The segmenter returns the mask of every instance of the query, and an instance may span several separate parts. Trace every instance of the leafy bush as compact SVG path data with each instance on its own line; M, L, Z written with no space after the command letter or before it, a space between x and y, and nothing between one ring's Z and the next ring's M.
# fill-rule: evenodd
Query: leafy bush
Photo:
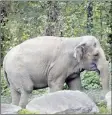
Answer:
M96 72L90 71L85 71L85 73L84 71L82 75L81 73L81 78L82 86L83 88L88 90L91 89L101 89L100 78Z
M67 84L65 82L63 89L64 90L68 90L69 88Z
M110 114L111 112L111 111L107 109L107 107L106 103L102 102L95 104L97 105L99 109L99 113L104 114Z
M10 94L10 91L8 87L7 83L4 78L3 71L3 69L1 69L1 95L4 95L5 96Z
M32 91L32 95L36 96L35 95L41 96L48 93L49 92L49 88L44 88L42 89L34 90Z

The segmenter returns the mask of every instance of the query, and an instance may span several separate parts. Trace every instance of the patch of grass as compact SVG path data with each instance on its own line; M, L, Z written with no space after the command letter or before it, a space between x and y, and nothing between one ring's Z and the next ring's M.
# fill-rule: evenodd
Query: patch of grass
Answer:
M19 111L18 114L39 114L39 111L35 111L37 112L30 111L26 109L23 109Z
M101 103L97 103L97 105L99 109L99 114L111 114L111 111L107 109L106 103L104 102L99 102Z
M112 113L106 108L102 106L103 107L99 107L99 111L101 112L98 113L108 114Z

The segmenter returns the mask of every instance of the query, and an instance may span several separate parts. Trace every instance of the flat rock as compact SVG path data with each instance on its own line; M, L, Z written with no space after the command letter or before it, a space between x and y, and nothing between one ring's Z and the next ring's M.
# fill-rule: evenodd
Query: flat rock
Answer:
M17 114L18 111L21 110L21 107L15 105L9 104L1 104L1 114Z
M40 97L36 98L35 98L27 104L26 109L28 109L30 111L37 112L37 111L41 114L66 114L83 113L95 113L99 112L99 110L95 103L84 93L77 90L76 91L66 90L61 90L63 91L52 92L54 93L49 93Z

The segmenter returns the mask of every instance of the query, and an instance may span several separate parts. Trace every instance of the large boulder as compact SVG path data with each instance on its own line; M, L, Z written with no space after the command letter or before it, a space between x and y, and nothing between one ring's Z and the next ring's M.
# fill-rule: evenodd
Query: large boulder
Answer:
M110 111L112 107L111 106L111 91L110 91L105 95L105 99L107 103L107 107Z
M99 109L98 108L92 100L84 93L77 90L78 91L65 90L61 90L63 91L59 91L52 93L50 93L40 97L36 98L35 98L27 104L26 109L29 109L27 110L35 112L37 111L41 114L65 114L82 113L95 113L99 112Z
M15 105L9 104L1 104L1 114L17 114L20 109L21 111L21 107Z

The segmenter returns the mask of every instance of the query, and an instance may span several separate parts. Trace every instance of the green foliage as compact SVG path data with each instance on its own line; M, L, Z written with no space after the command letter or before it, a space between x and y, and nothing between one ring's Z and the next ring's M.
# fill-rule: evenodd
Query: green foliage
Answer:
M26 109L23 109L19 111L18 114L39 114L39 111L35 111L37 112L30 111Z
M98 113L108 114L111 112L104 106L100 106L102 107L99 107L99 111L101 112Z
M42 89L35 90L31 93L34 95L42 96L43 94L47 94L48 93L48 89L46 88Z
M107 109L107 107L106 103L102 102L98 103L97 104L97 105L99 109L99 114L110 114L111 112L111 111Z
M90 89L101 89L100 78L96 72L89 71L85 71L81 76L82 87L85 89L89 90Z
M9 91L8 85L6 81L3 76L3 70L1 68L1 95L4 95L5 96L10 94L10 89Z
M64 90L68 90L69 88L67 84L65 83L63 88Z

